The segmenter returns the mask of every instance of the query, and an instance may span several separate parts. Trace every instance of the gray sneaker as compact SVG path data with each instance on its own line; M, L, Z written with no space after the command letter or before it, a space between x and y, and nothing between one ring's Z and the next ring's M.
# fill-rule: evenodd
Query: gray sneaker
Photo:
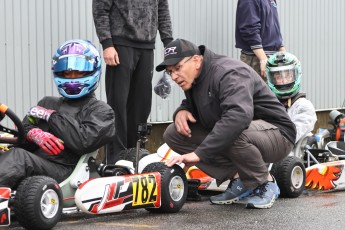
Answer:
M230 204L235 203L244 198L247 197L252 194L252 190L249 190L245 188L243 184L239 178L238 178L231 180L230 183L224 193L219 194L214 196L211 196L210 199L211 203L216 204Z
M254 189L253 193L249 198L248 196L247 201L246 208L256 208L260 209L273 207L272 206L273 204L280 194L280 190L277 184L275 179L273 177L273 181L268 181Z

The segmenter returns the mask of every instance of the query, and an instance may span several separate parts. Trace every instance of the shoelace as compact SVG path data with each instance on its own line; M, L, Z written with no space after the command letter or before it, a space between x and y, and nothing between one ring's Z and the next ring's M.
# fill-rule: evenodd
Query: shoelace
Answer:
M233 184L239 179L233 179L231 180L230 181L230 182L228 186L227 190L231 190L233 186Z
M266 186L267 186L267 182L265 182L265 183L259 186L253 191L253 195L257 195L258 196L263 197L264 192L265 192L267 191Z

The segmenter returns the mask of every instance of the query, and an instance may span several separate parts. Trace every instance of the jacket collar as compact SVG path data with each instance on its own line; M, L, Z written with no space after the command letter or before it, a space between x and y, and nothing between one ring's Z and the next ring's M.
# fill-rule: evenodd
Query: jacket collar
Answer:
M203 54L203 60L201 68L201 70L198 77L195 79L194 84L198 84L200 82L207 76L211 66L211 61L215 53L210 50L203 45L202 45L198 47L202 56Z

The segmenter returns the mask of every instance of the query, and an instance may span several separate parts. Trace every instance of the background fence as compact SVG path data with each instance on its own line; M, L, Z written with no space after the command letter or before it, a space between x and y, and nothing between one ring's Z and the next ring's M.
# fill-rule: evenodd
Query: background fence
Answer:
M92 15L92 0L0 0L0 87L0 102L7 104L22 118L29 108L45 95L58 95L56 88L53 84L51 70L51 57L60 43L68 39L78 38L91 40L101 50L95 32ZM345 96L343 88L345 81L343 74L345 70L344 54L345 28L342 24L345 20L345 0L289 0L287 1L278 1L278 6L284 42L288 51L294 54L300 59L302 64L303 78L302 88L318 110L325 110L342 107ZM235 58L239 58L239 50L235 48L234 33L237 0L169 0L173 27L174 38L185 38L197 44L204 44L214 51ZM164 100L154 94L150 122L166 122L171 120L173 112L184 96L182 91L174 84L171 96ZM163 58L162 45L158 36L155 54L155 64L161 62ZM96 93L99 98L106 101L103 76L101 84ZM160 74L155 72L153 83L158 81Z

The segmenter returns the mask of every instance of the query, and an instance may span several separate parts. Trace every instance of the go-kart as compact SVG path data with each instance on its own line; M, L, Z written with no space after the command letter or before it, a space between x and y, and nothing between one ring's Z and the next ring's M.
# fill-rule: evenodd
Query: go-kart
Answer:
M114 165L98 164L95 159L97 151L83 155L80 159L72 174L65 180L59 184L52 178L42 175L28 177L22 180L14 192L9 188L0 187L0 225L5 226L10 225L10 218L13 212L20 225L28 229L51 229L57 224L63 212L67 213L76 209L91 214L97 214L117 212L130 209L144 208L151 212L167 212L171 213L178 212L184 204L187 196L187 180L183 169L177 165L169 168L160 162L152 162L144 167L140 172L129 167L118 162ZM9 117L18 129L11 129L1 126L1 132L10 134L14 137L0 136L0 143L10 143L13 147L24 139L24 128L19 118L5 105L0 103L0 115ZM147 140L146 136L151 131L150 126L143 124L138 126L138 134L136 168L137 170L139 162L138 158L140 145Z
M345 115L338 111L334 110L329 113L330 122L333 126L333 128L327 130L331 136L329 138L330 142L326 143L324 149L318 149L316 153L309 152L313 159L311 164L306 169L306 187L312 189L322 190L326 191L345 190L345 141L344 137L345 129Z

